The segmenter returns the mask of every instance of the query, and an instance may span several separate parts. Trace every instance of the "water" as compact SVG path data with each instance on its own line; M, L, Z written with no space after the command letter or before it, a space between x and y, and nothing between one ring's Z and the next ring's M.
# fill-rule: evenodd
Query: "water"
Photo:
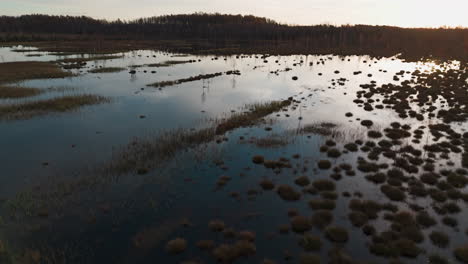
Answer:
M310 124L331 123L336 124L338 147L358 139L366 140L367 129L355 118L373 120L373 129L381 130L396 121L413 125L411 129L439 122L433 119L417 120L403 120L391 109L367 111L353 103L360 85L375 81L377 85L400 82L411 77L408 73L399 81L392 80L398 71L432 70L440 67L430 62L411 63L395 58L377 59L365 56L272 56L265 59L260 56L182 56L155 51L141 50L119 54L122 58L87 63L87 68L72 71L79 76L63 79L24 81L20 85L42 89L57 88L38 97L19 100L37 100L72 94L95 94L111 98L109 103L85 107L70 113L51 114L26 120L0 121L1 171L0 198L13 199L18 193L47 190L58 180L75 179L103 165L136 137L148 137L161 132L180 128L199 129L208 126L215 119L229 116L232 110L239 111L247 104L286 99L291 96L300 101L296 107L266 117L264 122L252 127L236 129L226 135L228 141L218 144L214 142L200 148L183 153L146 175L128 175L94 184L75 193L54 197L54 203L41 205L48 207L48 218L15 215L2 232L5 238L20 255L41 252L41 263L178 263L189 259L202 260L206 263L215 263L214 258L194 247L198 239L213 239L218 244L226 241L222 235L209 231L208 222L212 219L221 219L236 230L251 230L256 232L257 253L253 257L241 259L238 263L259 263L264 257L282 261L286 249L296 258L302 251L297 242L300 236L291 232L287 235L278 234L277 225L289 223L287 210L294 207L307 217L314 212L306 206L312 195L303 194L302 202L285 202L273 191L262 191L257 183L265 177L277 183L294 185L294 178L306 174L311 180L329 178L330 173L316 168L316 162L327 157L317 150L328 140L326 136L314 134L294 135L296 129ZM334 214L334 224L346 227L350 232L351 241L340 246L354 258L379 262L383 259L370 254L366 245L367 238L347 220L349 198L339 196ZM362 172L353 177L344 176L337 184L337 192L362 193L364 198L384 202L389 201L375 185L366 180ZM158 89L146 86L152 83L238 69L242 75L225 75L208 80L191 82ZM466 241L466 204L457 200L462 212L453 216L460 221L458 230L438 224L437 229L451 235L451 247ZM294 168L277 173L251 162L252 155L263 155L267 159L289 158ZM3 62L35 60L48 61L66 58L43 53L42 57L28 57L9 48L0 48L0 57ZM239 138L262 138L275 134L290 139L287 145L277 148L260 148ZM185 237L189 243L188 249L180 256L170 256L164 250L165 242L176 237ZM451 250L434 247L427 236L429 230L423 230L427 240L420 246L429 252L437 252L452 259ZM396 202L400 209L408 209L409 203L419 203L437 218L428 199L408 198L408 203ZM331 161L335 165L350 162L355 168L356 158L368 154L351 152ZM140 66L169 60L193 60L197 62L157 68ZM91 74L86 71L97 67L123 67L127 69L116 73ZM318 254L326 261L328 249L335 247L316 228L311 233L322 236L323 248ZM419 149L432 141L427 129L419 145L405 138L402 145L411 145ZM229 175L232 179L223 189L215 188L220 175ZM380 218L372 223L381 229L389 225L380 212ZM135 242L139 234L148 234L147 247ZM467 123L456 123L452 125L460 134L468 128ZM460 167L459 155L450 153L456 167ZM181 227L178 223L187 218L193 226ZM415 262L424 263L428 256L422 253ZM256 189L259 195L247 196L248 189ZM447 167L445 160L437 160L438 168ZM18 100L0 100L1 104L14 103ZM240 195L240 200L230 197L232 191ZM338 78L346 78L344 85L337 85ZM382 156L378 163L391 162ZM218 160L224 161L222 166L213 165ZM137 64L136 74L128 73ZM344 117L347 112L353 113L353 118ZM450 67L460 67L456 61ZM291 158L299 153L300 159Z

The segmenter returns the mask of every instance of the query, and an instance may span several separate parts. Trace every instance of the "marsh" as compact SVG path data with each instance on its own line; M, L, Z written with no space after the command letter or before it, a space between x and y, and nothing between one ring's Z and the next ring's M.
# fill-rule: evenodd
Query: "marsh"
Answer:
M364 55L216 55L184 54L150 49L124 50L100 56L47 51L35 47L11 45L0 49L6 60L0 66L0 94L1 196L0 257L6 263L152 263L190 263L270 263L290 259L307 263L350 260L380 263L395 259L410 263L423 263L441 258L462 262L466 260L468 184L466 162L468 136L466 96L467 63L453 60L439 61L431 60L407 61L397 56L376 58ZM29 57L26 49L43 56ZM80 63L80 67L66 67L71 63Z

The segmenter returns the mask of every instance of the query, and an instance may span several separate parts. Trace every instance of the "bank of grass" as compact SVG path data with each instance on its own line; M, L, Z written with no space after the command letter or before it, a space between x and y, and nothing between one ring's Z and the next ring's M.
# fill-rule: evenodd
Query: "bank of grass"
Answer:
M252 125L259 119L268 115L272 113L277 112L290 105L292 101L288 100L282 101L275 101L264 103L259 103L248 105L247 107L250 111L240 113L236 113L228 118L223 120L217 125L216 130L216 134L220 135L237 128Z
M64 71L56 64L49 62L38 62L30 61L28 62L14 62L0 63L0 83L12 83L26 80L37 79L62 78L74 76L69 72Z
M39 89L26 87L22 87L18 86L19 87L11 86L4 86L0 85L0 99L11 99L24 98L29 97L36 96L42 93L43 91Z
M3 105L0 106L0 120L18 120L31 118L31 117L53 113L67 112L72 111L84 106L103 103L109 101L109 99L100 96L84 94L86 95L75 95L59 97L45 100L34 101Z
M88 71L91 73L109 73L120 72L125 70L125 68L117 67L107 67L103 68L98 68L90 70Z
M194 60L182 60L184 61L178 60L169 60L160 63L150 64L146 65L149 67L168 67L180 64L184 64L197 62Z
M78 63L90 61L94 61L107 60L123 58L123 55L102 55L98 56L81 57L77 58L67 58L59 60L57 60L57 62L62 63Z
M231 115L230 117L216 121L213 126L196 131L182 129L166 132L152 137L136 139L122 150L116 154L106 168L106 170L112 173L121 173L136 172L142 175L157 166L161 163L174 157L180 151L186 150L215 140L217 136L221 136L227 132L238 128L253 125L260 119L274 112L276 112L290 105L292 101L286 100L284 101L275 101L264 103L259 103L245 106L249 111Z
M214 78L223 75L222 71L218 73L208 74L203 74L186 78L170 81L162 81L147 85L148 86L150 87L161 88L178 84L201 80Z

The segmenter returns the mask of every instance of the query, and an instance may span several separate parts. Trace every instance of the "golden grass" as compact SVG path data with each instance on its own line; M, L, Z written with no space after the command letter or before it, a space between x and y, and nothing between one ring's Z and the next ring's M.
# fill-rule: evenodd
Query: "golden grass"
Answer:
M27 119L35 116L53 113L66 112L75 110L83 106L97 104L110 101L107 98L94 95L75 95L73 96L66 96L44 100L27 102L0 106L0 119L7 120L14 120Z
M0 99L12 99L30 97L38 95L42 93L43 91L39 89L26 87L3 86L0 86Z
M53 63L47 62L35 62L32 61L28 62L14 62L0 63L0 83L8 83L17 82L25 80L36 79L63 78L73 76L72 73L64 71L57 65Z
M90 70L88 71L91 73L111 73L123 71L125 70L125 68L117 67L107 67L103 68L98 68Z

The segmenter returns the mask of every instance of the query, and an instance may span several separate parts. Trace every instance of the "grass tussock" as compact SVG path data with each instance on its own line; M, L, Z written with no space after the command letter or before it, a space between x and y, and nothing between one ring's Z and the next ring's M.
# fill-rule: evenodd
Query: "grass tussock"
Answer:
M282 147L288 145L289 142L287 138L283 137L268 137L266 138L260 138L256 140L255 145L260 148L273 148Z
M12 99L30 97L38 95L42 93L43 92L39 89L26 87L3 86L0 86L0 99Z
M64 71L57 65L53 63L47 62L9 62L5 63L0 63L0 83L10 83L33 79L63 78L73 76L71 73Z
M111 73L120 72L125 70L125 68L117 67L107 67L103 68L98 68L90 70L89 69L89 73Z
M83 106L97 104L109 101L104 97L93 95L76 95L72 96L65 96L46 100L27 102L0 106L0 119L7 120L11 120L26 119L35 116L53 113L73 111Z

